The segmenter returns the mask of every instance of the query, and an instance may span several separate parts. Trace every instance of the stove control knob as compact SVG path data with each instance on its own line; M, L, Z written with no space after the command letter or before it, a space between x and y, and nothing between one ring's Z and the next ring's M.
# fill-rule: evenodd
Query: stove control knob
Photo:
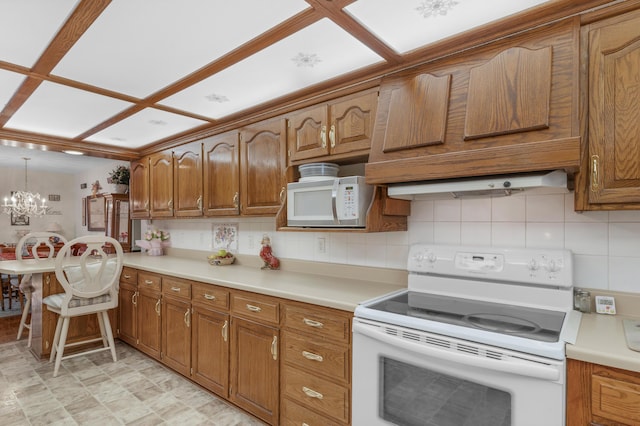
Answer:
M424 254L423 252L418 252L413 255L413 260L418 263L423 263L421 262L425 259Z
M552 272L557 272L561 269L561 265L559 263L552 259L549 259L545 267L546 267L547 271Z
M534 271L538 270L540 266L537 260L535 259L531 259L528 263L528 265L527 266L530 271Z
M427 255L427 261L432 264L436 262L437 258L437 256L435 253L431 252L430 251Z

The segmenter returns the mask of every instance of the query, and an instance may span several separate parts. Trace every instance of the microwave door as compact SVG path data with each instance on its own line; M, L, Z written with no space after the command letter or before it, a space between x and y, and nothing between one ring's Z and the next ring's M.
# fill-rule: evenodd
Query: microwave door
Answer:
M337 199L340 179L336 178L333 183L332 190L332 205L333 219L335 224L340 225L340 220L338 215L337 206Z

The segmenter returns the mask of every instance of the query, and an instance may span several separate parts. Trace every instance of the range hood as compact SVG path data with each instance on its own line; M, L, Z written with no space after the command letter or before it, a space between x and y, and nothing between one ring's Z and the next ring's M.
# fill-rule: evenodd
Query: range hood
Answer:
M407 200L427 200L469 197L498 197L522 194L543 194L564 193L568 192L566 172L559 170L549 172L473 178L455 179L436 181L431 181L403 184L393 184L388 186L388 197Z

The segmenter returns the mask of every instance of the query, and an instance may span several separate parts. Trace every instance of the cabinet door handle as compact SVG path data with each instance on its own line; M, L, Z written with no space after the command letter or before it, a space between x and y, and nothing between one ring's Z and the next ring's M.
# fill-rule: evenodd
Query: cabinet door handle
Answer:
M246 308L250 311L255 312L261 312L262 309L259 307L254 305L246 304Z
M181 288L177 287L171 287L171 290L175 292L180 292L181 290Z
M222 328L222 335L224 342L227 342L228 338L228 322L226 319Z
M306 351L302 351L302 355L307 359L320 362L323 362L323 357L320 355L310 352Z
M184 315L184 321L188 329L190 326L190 309L187 309Z
M591 164L592 168L591 173L591 191L595 191L599 190L599 156L597 155L592 155L591 160Z
M322 328L324 324L320 322L316 321L306 318L304 318L303 321L306 325L317 328Z
M283 185L279 194L279 198L281 203L284 203L285 199L286 189Z
M330 144L331 148L335 148L336 144L335 139L335 124L332 124L332 125L329 132L329 136Z
M321 128L321 132L320 136L322 144L322 148L326 148L327 143L326 126L327 125L323 125Z
M323 399L323 394L313 390L303 385L302 390L306 395L310 397L319 399Z
M274 360L277 360L278 356L278 348L277 346L278 342L278 338L277 336L273 336L273 338L271 346L271 354Z
M156 303L155 308L155 309L157 316L159 316L161 315L160 308L161 300L159 297Z
M236 192L234 195L233 200L233 204L235 208L238 208L239 206L239 192Z
M137 293L137 291L132 294L132 298L131 300L133 305L136 306L137 306L138 291Z
M197 200L197 208L198 210L202 210L202 196L199 196Z
M216 300L216 299L215 295L211 295L206 293L202 296L207 300Z

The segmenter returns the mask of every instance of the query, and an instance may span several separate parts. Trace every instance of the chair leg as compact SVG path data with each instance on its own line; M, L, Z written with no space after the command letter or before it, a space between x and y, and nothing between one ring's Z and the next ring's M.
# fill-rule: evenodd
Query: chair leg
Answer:
M52 344L50 358L49 362L53 362L55 358L57 349L58 342L59 340L62 327L62 318L60 315L58 318L54 336Z
M23 331L26 325L26 320L29 313L30 306L31 302L31 295L29 295L25 302L24 307L22 313L21 319L17 336L17 340L20 340Z
M70 317L64 317L62 324L62 328L57 346L57 351L54 368L53 377L57 377L57 375L62 359L66 342L67 335L70 321Z
M103 347L107 348L109 343L108 344L107 336L105 331L105 327L104 320L102 314L102 312L96 312L97 317L103 343Z
M117 358L115 344L111 326L110 323L109 316L107 311L103 311L97 315L102 315L105 329L113 361L116 362Z

